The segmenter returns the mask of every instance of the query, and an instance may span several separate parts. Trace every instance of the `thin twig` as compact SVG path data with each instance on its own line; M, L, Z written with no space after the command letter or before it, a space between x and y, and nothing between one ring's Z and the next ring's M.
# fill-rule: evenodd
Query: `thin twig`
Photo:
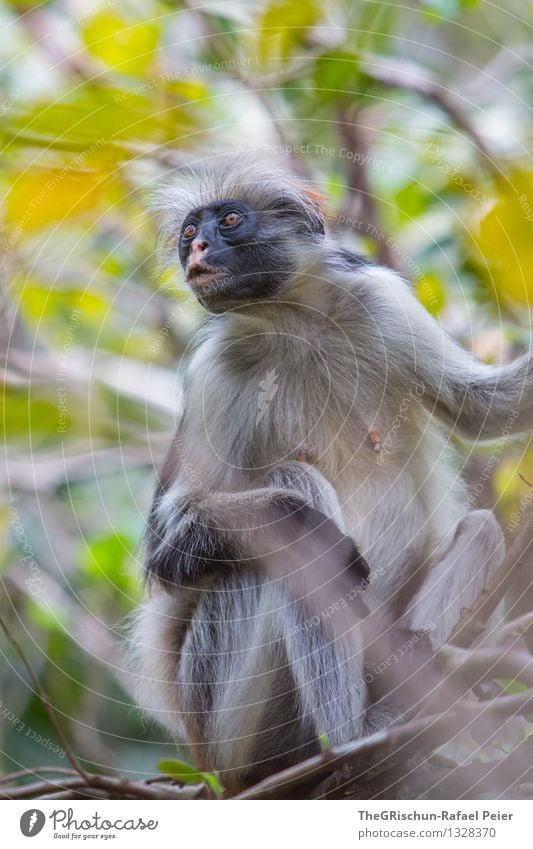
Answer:
M73 776L78 774L76 770L60 767L32 767L14 772L5 774L0 776L0 785L9 784L22 778L28 778L33 775L37 776L40 774L56 774Z
M67 778L60 782L49 780L19 786L9 787L4 787L0 792L0 799L19 799L42 798L42 794L48 792L52 792L53 788L60 790L64 790L86 786L83 778L79 777L74 778Z
M154 800L182 800L198 798L207 794L207 789L205 785L190 785L178 786L174 785L150 784L143 782L137 782L121 777L115 777L96 774L87 774L88 782L79 777L71 777L60 782L48 780L27 785L9 787L3 786L0 792L0 799L4 800L42 798L73 798L70 794L74 792L76 799L84 796L93 797L96 792L101 798L130 798Z

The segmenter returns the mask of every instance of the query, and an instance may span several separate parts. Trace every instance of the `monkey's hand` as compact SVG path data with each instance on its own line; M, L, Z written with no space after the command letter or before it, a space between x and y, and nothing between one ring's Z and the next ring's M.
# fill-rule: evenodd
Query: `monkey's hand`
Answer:
M440 663L434 653L430 633L423 630L410 630L387 620L387 614L373 612L364 624L365 644L365 680L368 686L370 702L381 711L392 708L392 714L396 713L404 720L418 712L443 676L443 671Z
M186 496L171 510L159 510L155 503L146 546L146 573L171 595L187 587L205 587L205 581L244 569L252 569L269 581L278 581L294 602L301 600L311 616L326 615L325 611L335 611L335 626L345 630L368 614L362 597L368 577L369 568L351 538L344 534L333 520L311 505L302 495L283 489L271 487L240 493L215 493L203 498Z

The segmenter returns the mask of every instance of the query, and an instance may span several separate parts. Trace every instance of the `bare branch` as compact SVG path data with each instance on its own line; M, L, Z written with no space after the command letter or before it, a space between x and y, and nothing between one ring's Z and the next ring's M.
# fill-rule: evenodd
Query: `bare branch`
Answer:
M397 268L396 259L388 244L389 241L384 234L378 210L370 183L366 164L370 148L365 128L359 124L357 115L351 114L349 109L343 107L339 113L338 127L340 135L348 150L356 151L362 155L356 162L355 157L348 162L348 187L350 191L343 213L348 218L358 218L366 225L366 233L374 240L377 246L378 260L392 268Z
M497 162L497 158L485 139L479 134L467 114L466 107L472 108L472 103L464 104L457 96L453 95L445 85L433 79L429 70L413 62L389 57L375 56L367 54L361 63L361 68L365 74L376 81L393 88L401 89L416 93L433 103L449 116L452 122L464 132L483 156L483 161L487 169L500 181L504 175Z
M206 785L188 785L180 786L164 784L153 785L146 782L136 782L120 777L116 777L87 773L87 782L81 778L70 778L60 781L45 780L36 784L8 787L3 787L0 793L0 799L63 798L129 798L159 800L193 799L208 795Z
M6 784L10 784L23 778L29 778L30 776L42 774L53 774L75 776L78 774L75 770L61 767L39 767L29 768L6 774L0 776L0 785Z

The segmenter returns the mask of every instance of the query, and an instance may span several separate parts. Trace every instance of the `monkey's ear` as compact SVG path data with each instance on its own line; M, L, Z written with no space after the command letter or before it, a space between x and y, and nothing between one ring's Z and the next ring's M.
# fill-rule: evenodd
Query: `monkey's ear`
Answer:
M326 233L326 223L329 216L329 212L326 195L312 187L306 187L303 188L304 197L310 202L310 211L314 220L316 218L316 228L317 232Z

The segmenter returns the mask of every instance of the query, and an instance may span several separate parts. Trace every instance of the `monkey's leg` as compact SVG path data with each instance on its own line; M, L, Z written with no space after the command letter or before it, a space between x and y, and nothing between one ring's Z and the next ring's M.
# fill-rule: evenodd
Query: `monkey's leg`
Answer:
M457 623L462 609L471 607L494 575L502 562L505 551L503 532L493 513L487 510L478 510L469 514L459 521L452 542L442 558L431 570L411 602L402 620L403 626L416 631L429 629L434 650L441 647L446 641Z
M289 617L285 616L284 644L292 674L302 721L315 739L324 733L334 745L361 737L366 725L367 689L364 680L364 650L357 607L353 606L354 585L347 574L347 581L335 583L336 592L325 594L323 586L315 588L309 614L297 607L290 612L292 624L287 631ZM286 489L299 494L311 505L344 529L342 511L336 492L329 482L312 466L300 461L291 461L277 467L265 478L265 484Z
M359 737L365 728L366 700L362 643L358 613L366 611L359 597L360 572L351 567L357 560L353 543L340 532L331 515L340 520L340 506L333 489L317 471L306 464L291 461L270 472L262 490L228 497L220 495L202 503L212 525L215 516L223 530L219 542L231 552L239 537L234 535L236 517L243 528L242 513L264 523L272 502L293 507L277 525L277 530L266 537L271 549L267 552L262 539L262 569L253 568L253 559L230 568L221 564L208 582L198 584L198 603L191 615L175 666L177 701L188 740L202 768L219 770L226 786L233 791L321 750L318 739L324 733L334 745ZM211 559L216 555L216 534L207 538ZM195 553L203 551L199 543Z

